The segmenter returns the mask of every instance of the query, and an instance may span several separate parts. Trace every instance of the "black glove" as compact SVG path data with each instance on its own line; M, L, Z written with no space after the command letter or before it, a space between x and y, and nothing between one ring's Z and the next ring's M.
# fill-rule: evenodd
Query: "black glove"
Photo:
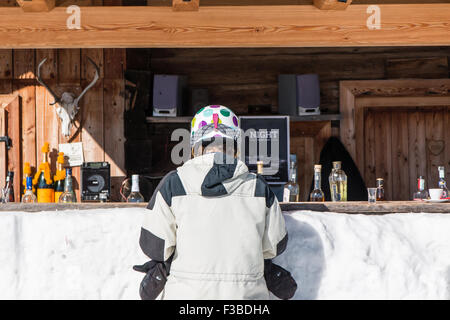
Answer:
M154 261L149 261L142 265L136 265L132 267L136 271L146 273L146 274L141 282L139 292L142 300L155 300L164 288L169 272L167 265L167 263ZM169 266L170 269L170 263Z
M286 270L280 266L273 263L272 260L264 260L264 275L266 283L268 290L280 299L287 300L293 297L295 293L297 288L297 284L293 277L291 276L290 272Z

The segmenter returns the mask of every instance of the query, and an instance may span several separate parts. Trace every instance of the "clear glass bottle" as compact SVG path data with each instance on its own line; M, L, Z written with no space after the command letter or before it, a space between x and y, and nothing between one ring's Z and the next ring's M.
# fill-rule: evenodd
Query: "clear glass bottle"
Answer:
M66 171L66 175L64 183L64 191L59 198L59 203L75 203L77 202L76 195L73 189L72 174L72 169L67 167Z
M257 174L259 175L263 175L264 171L263 167L264 165L263 161L257 161Z
M37 198L34 194L32 190L32 178L33 177L29 176L27 177L26 178L26 189L25 193L22 198L22 203L35 203L37 202Z
M376 181L377 190L376 193L376 201L385 201L384 181L384 179L380 178L379 178L377 178Z
M321 172L322 166L320 165L315 165L314 168L314 190L311 192L310 197L310 201L313 202L324 202L325 200L324 194L322 190L321 189Z
M333 161L333 168L330 174L329 179L331 198L332 202L340 202L347 201L347 177L345 173L341 168L341 161Z
M438 167L439 175L439 180L438 184L439 188L443 189L443 193L442 198L445 199L449 198L450 197L449 190L448 190L445 178L445 168L444 166L440 166Z
M127 200L127 202L134 202L136 203L145 201L143 196L140 192L139 185L139 175L132 175L132 185L131 192L128 197Z
M290 173L289 181L284 185L283 194L283 202L299 202L299 193L300 189L297 180L297 159L295 154L291 154L290 157L290 170L289 175Z
M2 202L5 203L13 202L15 201L14 192L13 182L14 176L14 172L12 171L8 171L6 178L6 181L4 189L2 191Z
M413 194L413 200L417 201L421 201L425 200L429 198L428 192L429 191L425 190L425 180L423 176L420 176L418 179L418 191Z

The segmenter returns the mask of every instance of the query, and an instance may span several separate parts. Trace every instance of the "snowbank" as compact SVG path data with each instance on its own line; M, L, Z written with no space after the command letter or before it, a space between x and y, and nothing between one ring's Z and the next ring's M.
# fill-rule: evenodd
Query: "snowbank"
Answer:
M402 214L377 216L353 215L300 211L285 216L290 239L287 250L275 261L292 272L300 286L294 299L450 299L450 215L436 214ZM0 299L138 299L138 286L143 275L132 270L132 265L142 263L147 260L139 248L138 241L141 222L145 209L132 208L34 213L0 213Z

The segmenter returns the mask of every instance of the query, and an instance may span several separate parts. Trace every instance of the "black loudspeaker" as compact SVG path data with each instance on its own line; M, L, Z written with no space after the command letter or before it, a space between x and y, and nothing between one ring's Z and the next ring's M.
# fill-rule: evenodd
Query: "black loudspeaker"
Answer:
M315 115L320 114L320 86L318 74L305 74L303 75L279 75L279 86L278 90L279 96L279 113L282 114L294 116L303 115Z
M185 76L173 75L155 75L153 83L153 116L158 117L174 117L182 115L182 109L185 98L185 94L187 79Z
M206 106L209 105L209 94L208 89L202 88L193 88L191 91L191 104L190 115L193 115L197 113L197 111Z
M107 162L85 162L81 167L81 201L106 201L110 199L111 192L110 175L110 164Z

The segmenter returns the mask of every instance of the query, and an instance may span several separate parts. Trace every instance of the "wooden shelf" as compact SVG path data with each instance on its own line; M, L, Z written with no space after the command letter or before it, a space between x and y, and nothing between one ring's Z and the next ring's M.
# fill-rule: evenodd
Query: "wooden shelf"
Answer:
M322 121L341 121L341 114L322 114L320 115L296 116L291 116L290 119L291 122L301 122ZM179 117L147 117L146 119L147 123L189 123L193 118L189 116L181 116Z

